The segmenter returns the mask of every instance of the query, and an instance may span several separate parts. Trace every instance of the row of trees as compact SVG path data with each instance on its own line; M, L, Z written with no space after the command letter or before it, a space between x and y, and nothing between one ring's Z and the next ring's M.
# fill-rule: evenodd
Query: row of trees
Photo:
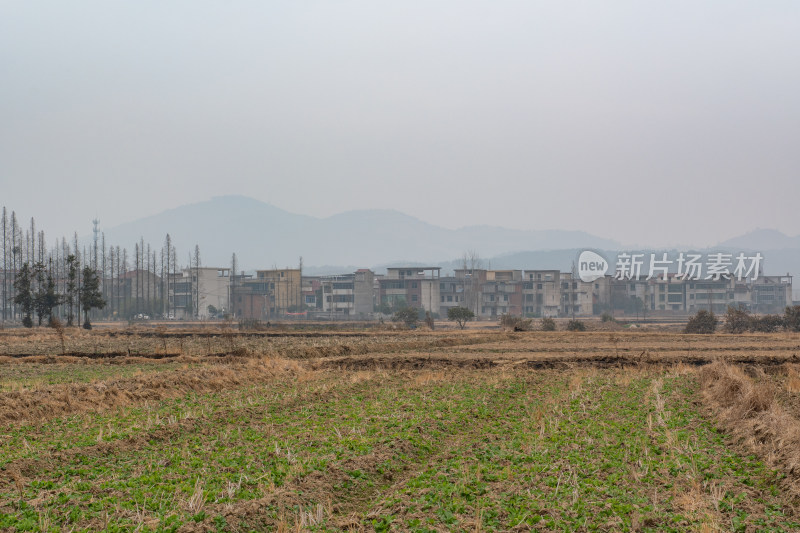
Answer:
M12 302L20 307L22 315L22 324L27 327L32 327L34 314L40 327L46 318L52 327L58 320L53 310L63 303L67 303L67 325L72 327L74 320L74 310L81 307L84 314L83 328L91 329L89 314L94 309L103 309L106 304L100 290L100 282L96 272L88 266L84 267L82 273L82 284L78 284L77 262L75 256L71 254L67 260L70 266L66 292L62 294L57 293L52 271L47 269L41 261L35 263L32 268L26 261L22 266L13 283L15 294Z
M114 318L130 319L140 315L162 316L175 315L179 307L192 314L198 314L199 298L196 272L201 267L199 246L195 246L194 252L183 265L178 259L175 245L168 233L161 247L153 247L142 239L134 245L132 253L124 247L106 244L105 234L98 230L96 221L93 241L89 243L80 243L76 232L70 242L65 238L58 239L51 246L47 243L44 232L37 229L33 217L27 225L21 225L16 213L3 206L0 222L0 320L7 321L20 320L31 326L35 317L40 324L52 318L64 319L68 324L73 324L75 317ZM195 269L195 275L179 282L191 284L178 298L170 298L184 268ZM99 297L104 303L88 296L96 279Z
M415 327L418 321L423 320L432 330L434 316L420 308L404 307L394 311L392 318L393 322L402 322L408 327ZM447 316L448 320L456 322L462 330L466 323L474 319L475 315L470 309L462 306L448 308Z
M795 332L800 331L800 306L785 307L784 315L753 315L743 306L729 306L724 316L723 329L729 333L760 332L774 332L783 329ZM700 310L689 319L684 331L690 333L710 334L715 332L720 322L718 318L713 312L706 310Z

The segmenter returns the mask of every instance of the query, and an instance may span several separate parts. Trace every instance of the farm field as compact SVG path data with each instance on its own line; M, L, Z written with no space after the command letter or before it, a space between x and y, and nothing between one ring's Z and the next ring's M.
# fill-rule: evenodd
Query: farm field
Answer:
M448 331L305 331L239 332L222 328L168 331L119 329L58 335L48 330L0 331L0 530L7 531L465 531L545 530L550 531L795 531L799 529L800 401L800 338L799 334L686 335L665 331L511 332L484 330Z

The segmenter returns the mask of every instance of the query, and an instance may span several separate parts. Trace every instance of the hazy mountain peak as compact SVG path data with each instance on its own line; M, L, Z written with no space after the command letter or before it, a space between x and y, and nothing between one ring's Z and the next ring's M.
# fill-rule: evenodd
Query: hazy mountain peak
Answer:
M800 237L791 237L775 229L768 229L758 228L750 232L727 240L719 244L720 247L753 250L775 250L795 248L800 247Z
M563 249L580 247L613 248L619 243L582 232L550 230L533 231L513 230L495 226L476 226L452 230L440 227L393 209L370 209L350 211L324 218L296 214L246 196L226 195L178 207L106 230L107 241L130 247L142 237L156 247L160 247L168 231L182 259L196 244L200 246L202 263L208 266L223 266L228 264L232 253L236 252L243 268L265 268L274 265L294 265L303 257L307 266L331 264L370 266L397 260L428 262L444 261L460 256L467 250L474 250L485 257L521 250Z

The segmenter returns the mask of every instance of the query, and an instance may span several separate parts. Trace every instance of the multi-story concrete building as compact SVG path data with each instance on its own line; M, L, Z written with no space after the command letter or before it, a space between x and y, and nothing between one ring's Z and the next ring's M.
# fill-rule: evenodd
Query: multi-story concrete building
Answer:
M522 270L486 270L486 280L481 284L480 317L495 318L505 314L522 315L523 290L522 275Z
M320 277L319 281L322 291L322 312L328 314L332 317L347 318L366 318L374 311L374 301L373 292L375 275L370 269L359 269L355 273Z
M379 299L382 305L387 305L394 309L406 306L423 309L432 313L440 313L440 267L411 267L396 267L388 268L386 276L379 279Z
M322 303L322 287L319 276L302 276L302 302L308 310L316 310L321 309Z
M607 288L608 282L607 278L601 278L592 282L585 282L576 277L570 272L560 274L559 281L561 292L560 316L585 316L599 314L605 300L611 293Z
M688 285L680 279L674 274L669 274L667 277L661 276L650 280L644 285L639 284L643 289L645 297L642 301L647 303L646 309L652 312L668 312L672 314L688 312L688 294L687 289Z
M162 315L164 304L162 296L162 282L161 277L147 270L138 269L126 272L119 278L107 279L102 288L104 297L111 315L123 318L131 318L137 315L142 314L154 317Z
M222 313L230 309L236 317L274 320L310 311L323 318L368 318L377 304L395 309L410 306L444 317L450 307L461 306L469 308L480 318L495 319L504 314L547 317L591 316L610 311L627 316L686 315L708 308L719 314L724 313L729 305L742 305L756 313L782 313L785 307L792 304L792 276L758 276L756 280L737 281L733 279L684 279L670 273L648 279L620 280L607 275L591 282L582 281L569 272L554 270L516 270L456 269L453 276L441 277L441 267L391 267L384 276L376 276L368 269L335 276L302 277L299 269L258 270L254 275L236 276L231 285L229 269L206 268L188 269L169 279L168 311L178 318L207 317L210 305ZM148 292L148 283L153 289L153 301L158 301L161 284L159 279L144 277L138 292L141 300ZM120 281L132 301L130 282L135 272Z
M300 269L274 269L272 270L257 270L254 277L242 279L236 283L232 290L233 308L236 317L249 319L266 320L284 318L289 313L302 313L305 308Z
M666 277L662 275L651 279L625 280L606 278L610 283L611 296L610 301L612 309L624 311L626 315L644 315L648 314L671 315L681 315L692 314L702 309L710 310L718 314L726 312L728 306L743 306L756 313L782 313L785 307L791 304L791 276L759 276L756 280L716 279L683 279L675 274L670 273Z
M463 290L463 298L461 298L461 306L468 308L477 316L481 316L482 288L487 279L487 269L482 269L473 268L471 269L456 269L454 273L456 280L460 280Z
M760 313L775 313L782 312L786 307L793 305L792 288L792 277L788 273L784 276L761 276L750 284L751 294L751 310Z
M202 319L208 318L210 306L220 312L226 312L229 308L229 296L230 269L225 268L201 267L184 269L181 273L171 277L169 300L169 314L177 318L189 319L193 318Z
M465 279L453 276L440 277L439 284L440 302L439 304L440 308L439 312L442 317L446 317L448 310L454 307L467 307L465 299Z
M527 315L542 317L557 317L560 311L561 303L561 293L560 270L527 270L524 272L522 289L523 295L523 312Z

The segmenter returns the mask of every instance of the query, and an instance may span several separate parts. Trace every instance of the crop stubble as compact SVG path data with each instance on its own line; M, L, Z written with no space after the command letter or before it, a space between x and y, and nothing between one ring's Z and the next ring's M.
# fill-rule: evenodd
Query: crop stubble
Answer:
M658 332L517 333L485 332L348 333L316 336L185 336L182 340L81 334L70 340L73 356L61 356L40 345L21 350L36 339L4 335L0 365L0 414L5 428L0 445L0 527L10 530L173 530L342 530L522 530L794 530L798 525L792 467L766 456L726 421L724 404L715 401L698 369L721 359L748 368L754 377L777 387L776 397L789 415L796 415L800 385L795 365L798 337L792 334L701 337Z

